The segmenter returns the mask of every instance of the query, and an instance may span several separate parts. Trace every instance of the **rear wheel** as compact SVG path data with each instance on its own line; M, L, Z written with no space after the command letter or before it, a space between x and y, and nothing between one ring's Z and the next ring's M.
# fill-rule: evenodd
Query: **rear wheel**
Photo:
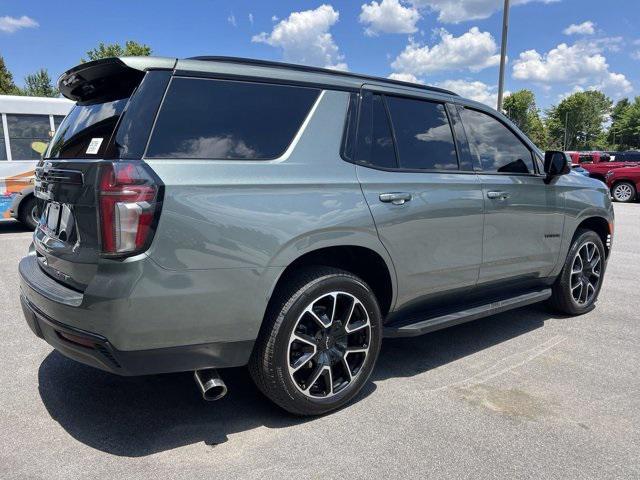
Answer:
M591 230L579 230L576 234L561 272L552 288L552 296L549 303L558 311L571 315L579 315L590 311L597 299L603 280L605 268L605 252L603 244L598 234Z
M626 203L631 202L636 199L636 191L635 187L632 183L628 182L620 182L615 184L611 190L611 194L615 201L620 202Z
M39 205L37 200L34 195L30 195L30 196L23 200L20 205L19 210L18 220L29 228L33 230L37 227L40 215L39 210Z
M326 267L312 267L295 276L279 289L266 317L250 362L250 372L258 388L271 400L289 412L301 415L319 415L341 407L351 400L359 392L370 376L379 352L381 339L381 315L375 296L363 280L345 271Z

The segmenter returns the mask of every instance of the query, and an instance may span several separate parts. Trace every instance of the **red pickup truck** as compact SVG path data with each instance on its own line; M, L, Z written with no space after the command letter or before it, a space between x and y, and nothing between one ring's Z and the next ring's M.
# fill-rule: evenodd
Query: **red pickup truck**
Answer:
M610 189L613 199L619 202L632 202L637 198L638 192L640 189L640 165L632 167L617 168L608 172L605 177L607 185Z
M573 164L578 164L589 172L589 176L605 182L606 174L611 170L626 167L640 166L640 153L636 156L632 155L638 152L620 152L613 156L608 153L595 151L593 152L566 152L570 155Z

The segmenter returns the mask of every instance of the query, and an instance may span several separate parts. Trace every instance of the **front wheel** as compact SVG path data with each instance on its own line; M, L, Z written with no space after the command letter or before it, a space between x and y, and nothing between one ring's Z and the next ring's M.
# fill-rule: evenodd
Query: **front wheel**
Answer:
M348 272L328 267L312 267L298 273L279 288L266 316L249 365L251 374L257 386L268 398L289 412L300 415L319 415L341 407L355 397L367 381L372 371L380 349L382 321L375 295L364 281Z
M632 183L628 182L619 182L611 189L611 193L614 200L618 202L627 203L631 202L635 199L636 195L636 191L635 187Z
M571 246L562 270L552 288L552 296L549 303L557 310L570 315L579 315L590 311L596 301L602 285L606 263L605 250L601 238L593 230L579 230L576 234Z

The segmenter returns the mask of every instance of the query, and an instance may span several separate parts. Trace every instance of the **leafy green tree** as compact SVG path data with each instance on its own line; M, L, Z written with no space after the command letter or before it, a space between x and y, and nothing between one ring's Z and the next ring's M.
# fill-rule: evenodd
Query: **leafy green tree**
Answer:
M25 95L32 96L55 97L59 96L59 91L54 85L46 69L41 69L35 73L25 77L25 86L22 92Z
M557 106L552 106L547 112L546 124L549 137L549 142L557 148L564 148L568 150L589 150L603 147L604 125L612 108L612 101L600 91L588 91L575 93L562 100ZM566 132L566 146L565 143L565 130Z
M607 141L610 148L616 150L625 150L630 148L631 139L625 130L624 125L624 121L625 113L631 108L631 104L628 98L624 98L617 102L612 111L611 116L611 125L607 133Z
M509 95L504 102L503 108L509 118L540 148L545 149L547 146L547 138L545 126L540 117L539 110L536 105L534 92L526 89L522 89Z
M11 73L6 66L3 57L0 56L0 94L11 95L16 95L21 93L18 88L13 81L13 77Z
M81 62L91 61L109 57L128 56L146 56L151 55L152 49L148 45L142 44L130 40L125 42L124 46L117 43L107 44L100 42L98 46L91 50L87 51L87 59L83 58L82 57Z
M640 97L636 97L633 103L630 103L620 114L620 118L617 124L618 124L620 140L617 144L619 149L640 149Z

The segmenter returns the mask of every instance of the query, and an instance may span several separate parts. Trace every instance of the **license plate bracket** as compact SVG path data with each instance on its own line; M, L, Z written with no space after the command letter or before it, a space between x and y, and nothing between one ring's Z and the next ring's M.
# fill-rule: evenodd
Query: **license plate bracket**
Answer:
M46 226L50 233L54 235L57 235L60 217L61 207L59 203L55 202L51 202L47 204L46 213Z

